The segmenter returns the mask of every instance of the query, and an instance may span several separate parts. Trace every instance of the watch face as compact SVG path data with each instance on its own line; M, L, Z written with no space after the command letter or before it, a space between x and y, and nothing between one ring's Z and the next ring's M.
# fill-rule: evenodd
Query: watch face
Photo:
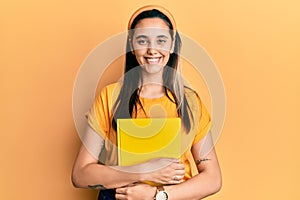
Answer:
M155 199L158 200L168 200L168 196L166 192L165 191L162 191L158 192Z

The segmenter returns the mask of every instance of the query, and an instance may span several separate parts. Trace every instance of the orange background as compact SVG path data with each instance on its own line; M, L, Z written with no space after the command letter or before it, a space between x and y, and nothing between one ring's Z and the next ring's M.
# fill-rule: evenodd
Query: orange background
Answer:
M299 77L300 73L299 49L300 43L300 4L297 0L283 1L260 0L244 1L235 0L227 1L157 1L150 1L165 6L173 13L180 31L190 36L203 45L217 65L223 78L227 94L227 113L226 122L221 136L216 146L223 174L223 187L219 193L206 199L244 200L261 199L300 199L299 182L300 178L299 143L300 81ZM80 144L74 125L72 114L72 91L77 71L88 53L98 44L114 34L124 31L131 13L137 8L150 2L137 0L123 1L101 1L91 0L83 1L33 0L21 1L11 0L0 3L0 86L1 90L0 107L1 128L0 133L0 199L54 199L91 200L96 198L96 191L72 188L70 177L72 166Z

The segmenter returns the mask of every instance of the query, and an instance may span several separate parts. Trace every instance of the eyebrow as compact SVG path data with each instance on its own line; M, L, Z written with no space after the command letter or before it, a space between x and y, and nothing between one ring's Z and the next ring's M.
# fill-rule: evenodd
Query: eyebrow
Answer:
M145 35L139 35L135 38L138 39L143 38L143 39L148 37Z
M160 35L156 37L161 38L169 39L168 38L168 36L164 35Z
M142 39L147 38L149 37L145 35L144 35L139 35L135 38L137 39L144 38ZM168 36L164 35L158 35L157 38L163 38L168 39Z

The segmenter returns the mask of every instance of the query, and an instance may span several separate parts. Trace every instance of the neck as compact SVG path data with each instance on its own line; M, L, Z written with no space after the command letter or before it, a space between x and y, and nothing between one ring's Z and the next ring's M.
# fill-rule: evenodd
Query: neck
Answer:
M145 72L146 71L142 70L142 74L143 84L144 85L152 84L163 85L163 77L162 79L163 74L163 70L162 70L158 73L153 74Z
M165 93L163 85L154 83L149 83L147 84L143 84L141 87L139 94L141 97L150 98L159 98L165 95Z
M139 95L142 97L151 98L158 98L164 96L165 92L164 93L163 78L163 70L160 71L156 73L149 73L145 70L142 70L142 85L140 85L140 91Z

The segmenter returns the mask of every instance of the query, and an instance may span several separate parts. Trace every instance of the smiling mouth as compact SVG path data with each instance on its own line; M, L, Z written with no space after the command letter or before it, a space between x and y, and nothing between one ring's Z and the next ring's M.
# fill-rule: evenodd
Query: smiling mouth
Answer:
M161 60L162 57L145 57L145 59L148 63L149 64L159 64Z

